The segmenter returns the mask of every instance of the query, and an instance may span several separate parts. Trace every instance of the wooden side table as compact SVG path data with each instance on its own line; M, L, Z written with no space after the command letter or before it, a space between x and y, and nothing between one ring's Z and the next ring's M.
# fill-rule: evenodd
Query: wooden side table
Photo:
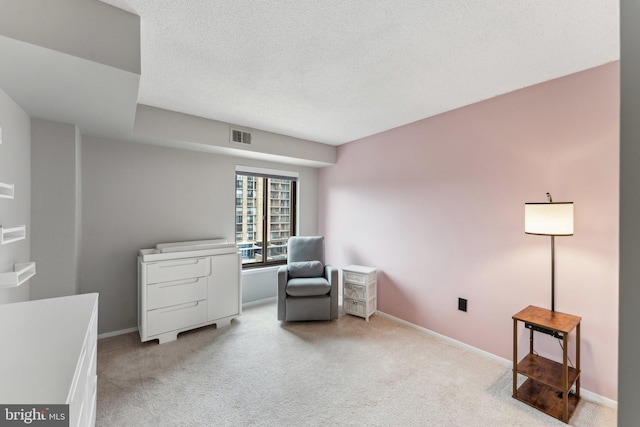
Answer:
M513 397L566 423L568 422L575 409L580 398L580 317L533 306L529 306L512 316L513 322ZM534 330L543 331L562 340L563 348L562 363L545 358L534 353ZM530 329L530 342L528 354L518 363L517 359L518 321L524 322L526 328ZM568 366L568 336L575 328L576 334L576 363L575 368ZM526 376L527 380L518 388L517 380L517 374ZM575 393L569 392L575 383Z

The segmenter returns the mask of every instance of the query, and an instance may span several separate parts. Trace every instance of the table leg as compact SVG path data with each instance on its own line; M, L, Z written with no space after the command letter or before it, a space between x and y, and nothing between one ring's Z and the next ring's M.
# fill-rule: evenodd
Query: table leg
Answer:
M563 412L562 419L566 424L568 421L568 400L569 396L568 377L568 334L565 333L563 336L563 358L562 375L563 393L562 391L563 399Z
M581 374L580 376L581 370L580 363L580 323L578 323L576 330L576 368L578 375L576 382L576 395L579 399L580 397L580 382Z
M513 322L513 392L512 397L516 398L517 394L517 320L514 319Z

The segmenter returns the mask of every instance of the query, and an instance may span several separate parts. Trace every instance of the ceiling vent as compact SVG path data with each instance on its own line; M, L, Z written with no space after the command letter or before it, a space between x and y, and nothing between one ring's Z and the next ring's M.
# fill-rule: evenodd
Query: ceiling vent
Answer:
M230 139L232 143L237 143L247 145L251 145L252 141L252 134L249 132L237 129L231 128L230 131Z

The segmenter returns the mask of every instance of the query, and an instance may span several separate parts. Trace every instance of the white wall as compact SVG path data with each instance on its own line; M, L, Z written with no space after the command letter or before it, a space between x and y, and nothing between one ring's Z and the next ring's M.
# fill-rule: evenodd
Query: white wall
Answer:
M154 247L156 243L214 238L235 239L235 168L237 164L294 171L300 173L300 197L299 230L301 234L315 234L317 229L317 169L298 166L269 163L212 154L83 137L82 146L82 252L80 260L81 292L100 292L99 327L101 333L121 330L137 326L137 253L139 249ZM269 272L251 279L253 286L275 287ZM261 292L249 292L257 296Z
M31 291L31 299L39 299L79 294L80 289L77 272L80 238L79 234L80 214L80 162L80 135L77 126L37 119L32 119L31 140L32 187L33 199L31 251L38 273L32 280Z
M0 34L15 39L89 60L134 73L140 73L140 20L138 16L96 0L58 0L54 2L39 0L21 0L19 1L1 1L2 11L0 15Z
M251 129L223 122L143 105L137 106L134 130L136 141L140 141L175 148L183 148L225 155L244 157L245 158L266 160L270 162L296 164L314 167L320 167L335 164L336 160L336 147L334 146L255 129ZM235 144L229 143L230 127L245 130L252 133L251 145Z
M2 131L2 143L0 147L0 183L15 184L15 199L0 198L0 224L6 226L27 225L27 238L20 241L0 246L0 273L11 272L15 263L30 262L31 205L30 118L21 108L0 89L0 127ZM0 289L0 304L5 303L29 300L29 282L17 288L11 289Z

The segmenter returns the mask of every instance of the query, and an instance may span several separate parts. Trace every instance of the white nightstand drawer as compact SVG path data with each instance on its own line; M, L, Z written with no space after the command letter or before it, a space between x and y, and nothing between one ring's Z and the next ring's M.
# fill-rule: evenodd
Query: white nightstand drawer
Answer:
M343 268L343 281L346 281L359 284L364 284L376 281L376 273L377 269L373 268L354 265L350 265L350 266Z
M344 282L344 298L354 299L359 300L366 300L367 294L366 290L366 286L362 285L358 285L350 282Z
M363 284L367 283L367 276L364 274L360 273L356 273L344 271L343 273L344 277L344 281L346 281L359 284Z
M147 311L148 336L152 336L174 330L180 329L184 327L193 326L207 321L207 306L206 301L199 301L191 303L183 304L164 308Z
M376 296L376 282L372 282L365 285L359 285L352 283L348 282L344 282L343 287L343 297L358 300L366 301L372 297Z
M147 268L147 282L148 284L200 277L208 276L211 271L210 258L194 258L190 259L161 262L149 264Z
M364 317L366 316L366 303L362 301L358 301L346 298L343 302L343 308L346 313L353 314Z
M200 277L198 278L192 278L167 282L158 283L147 286L147 307L149 310L206 299L207 297L207 277Z

